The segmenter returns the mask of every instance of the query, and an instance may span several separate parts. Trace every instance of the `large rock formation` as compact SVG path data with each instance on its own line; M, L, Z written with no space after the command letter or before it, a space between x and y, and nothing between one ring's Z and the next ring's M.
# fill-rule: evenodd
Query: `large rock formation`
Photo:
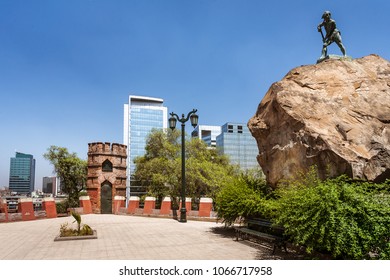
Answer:
M248 127L257 141L259 152L257 158L270 184L276 186L279 181L293 176L298 171L304 171L313 165L317 165L321 177L346 174L354 178L360 178L380 182L390 177L390 62L376 55L371 55L358 59L352 60L328 60L315 65L309 65L296 68L292 70L280 81L272 85L259 105L256 114L248 121Z

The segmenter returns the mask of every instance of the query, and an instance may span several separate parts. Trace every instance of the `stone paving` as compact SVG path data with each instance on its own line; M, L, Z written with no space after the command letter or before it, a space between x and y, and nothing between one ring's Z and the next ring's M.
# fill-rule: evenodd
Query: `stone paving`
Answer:
M72 217L68 217L21 222L0 223L0 259L7 260L120 260L126 259L131 260L254 260L260 258L264 250L269 253L270 249L261 249L255 246L251 246L246 242L236 242L233 236L224 234L224 226L215 222L189 221L184 224L172 219L117 215L82 215L82 223L88 224L97 231L98 239L86 240L58 241L54 243L54 239L59 233L60 225L67 222L71 225L74 220Z

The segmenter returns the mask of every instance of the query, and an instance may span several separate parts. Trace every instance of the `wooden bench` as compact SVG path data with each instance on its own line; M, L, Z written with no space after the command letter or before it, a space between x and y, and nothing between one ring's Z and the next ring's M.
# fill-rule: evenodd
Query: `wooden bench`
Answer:
M240 227L236 228L236 239L238 242L241 238L243 240L247 240L251 237L254 237L260 239L273 243L273 250L272 254L274 254L277 247L281 249L284 248L285 252L287 252L286 245L286 241L284 235L284 228L279 226L274 225L268 220L256 218L253 219L247 219L247 227Z

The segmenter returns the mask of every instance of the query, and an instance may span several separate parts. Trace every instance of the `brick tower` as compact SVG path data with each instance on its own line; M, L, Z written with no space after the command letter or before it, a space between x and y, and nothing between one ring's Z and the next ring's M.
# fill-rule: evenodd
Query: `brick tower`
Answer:
M91 201L93 213L99 213L106 214L113 213L114 197L117 196L126 196L126 170L127 146L115 143L112 144L107 142L88 143L88 170L87 191Z

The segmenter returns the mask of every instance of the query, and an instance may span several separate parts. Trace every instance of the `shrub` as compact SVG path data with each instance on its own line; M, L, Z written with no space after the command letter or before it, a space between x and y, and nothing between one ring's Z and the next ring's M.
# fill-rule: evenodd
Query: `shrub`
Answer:
M69 227L68 223L67 222L60 225L60 237L74 236L75 234L75 230Z
M248 181L248 177L241 176L222 188L217 195L215 204L217 212L218 219L225 223L225 225L230 226L238 220L249 217L263 215L266 211L266 201L264 191L265 181L263 180L255 182L253 181Z
M331 253L334 258L355 259L367 259L371 258L390 259L390 223L389 182L382 184L374 184L366 182L359 182L353 181L344 176L323 181L316 178L311 171L308 177L315 178L310 182L306 181L296 181L278 191L279 198L274 201L274 218L275 222L284 226L286 232L296 244L306 246L308 252L317 251Z

